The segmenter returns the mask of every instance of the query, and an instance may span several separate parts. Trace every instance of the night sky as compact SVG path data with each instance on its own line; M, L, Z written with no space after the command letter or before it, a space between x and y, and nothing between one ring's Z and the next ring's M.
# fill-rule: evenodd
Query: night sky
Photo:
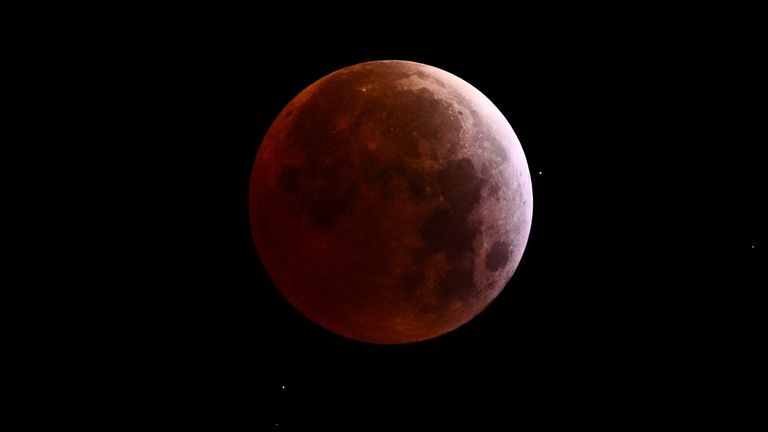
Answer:
M462 427L468 430L690 430L758 430L759 417L768 411L766 342L765 222L763 176L764 69L760 11L722 5L715 8L653 6L647 2L575 3L571 6L532 1L506 10L442 6L429 14L416 14L411 3L358 10L302 9L90 10L2 16L5 51L2 115L10 133L4 143L13 172L6 195L6 281L3 285L3 357L11 361L1 374L10 412L30 429L68 425L114 431L195 430L254 431L287 430L418 431ZM313 81L343 66L381 58L423 62L456 74L483 92L504 113L524 147L533 179L534 215L529 243L518 270L500 296L472 322L442 337L411 345L381 346L346 340L308 321L281 296L261 265L251 239L247 202L248 183L255 154L271 122L289 100Z

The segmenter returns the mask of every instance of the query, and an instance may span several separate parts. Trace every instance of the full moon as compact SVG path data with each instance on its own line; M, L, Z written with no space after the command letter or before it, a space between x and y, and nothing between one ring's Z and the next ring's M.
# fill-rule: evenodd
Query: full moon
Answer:
M316 81L292 99L272 123L257 153L253 167L249 191L250 220L255 247L269 276L286 299L308 319L335 333L354 340L380 344L409 343L433 338L456 329L480 313L507 285L520 261L528 239L532 217L532 192L530 175L524 152L514 132L502 113L478 90L456 76L435 67L407 61L374 61L343 68Z

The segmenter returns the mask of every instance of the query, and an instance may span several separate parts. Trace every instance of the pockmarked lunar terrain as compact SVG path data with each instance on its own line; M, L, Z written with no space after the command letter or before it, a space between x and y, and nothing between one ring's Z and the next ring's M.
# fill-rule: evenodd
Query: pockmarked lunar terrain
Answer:
M327 75L301 92L281 112L271 126L255 157L249 191L250 218L255 245L264 267L282 294L306 317L330 331L355 340L383 344L407 343L429 339L447 333L474 318L501 292L518 266L528 239L532 217L532 187L525 155L513 130L500 111L478 90L454 75L431 66L407 61L376 61L351 66Z

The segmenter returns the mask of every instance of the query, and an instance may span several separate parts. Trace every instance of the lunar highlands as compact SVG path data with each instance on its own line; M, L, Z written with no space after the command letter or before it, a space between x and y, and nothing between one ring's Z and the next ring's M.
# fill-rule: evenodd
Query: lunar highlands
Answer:
M530 174L521 145L502 113L479 91L453 74L424 64L402 61L376 61L351 66L327 75L304 90L285 107L270 127L255 158L249 192L251 225L256 248L268 274L288 301L310 320L331 331L351 339L380 344L406 343L429 339L451 331L475 317L503 290L520 262L529 235L533 206Z

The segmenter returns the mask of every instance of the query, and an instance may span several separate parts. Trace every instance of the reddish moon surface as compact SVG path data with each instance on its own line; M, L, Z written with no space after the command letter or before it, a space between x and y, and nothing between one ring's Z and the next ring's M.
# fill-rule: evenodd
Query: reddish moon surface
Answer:
M408 343L440 336L464 324L481 312L506 286L521 259L528 238L532 216L532 193L529 169L519 141L501 112L479 91L451 73L423 64L401 61L376 61L351 66L327 75L301 92L282 110L267 133L255 157L249 191L250 218L255 245L264 267L282 294L303 315L328 330L355 340L384 344Z

